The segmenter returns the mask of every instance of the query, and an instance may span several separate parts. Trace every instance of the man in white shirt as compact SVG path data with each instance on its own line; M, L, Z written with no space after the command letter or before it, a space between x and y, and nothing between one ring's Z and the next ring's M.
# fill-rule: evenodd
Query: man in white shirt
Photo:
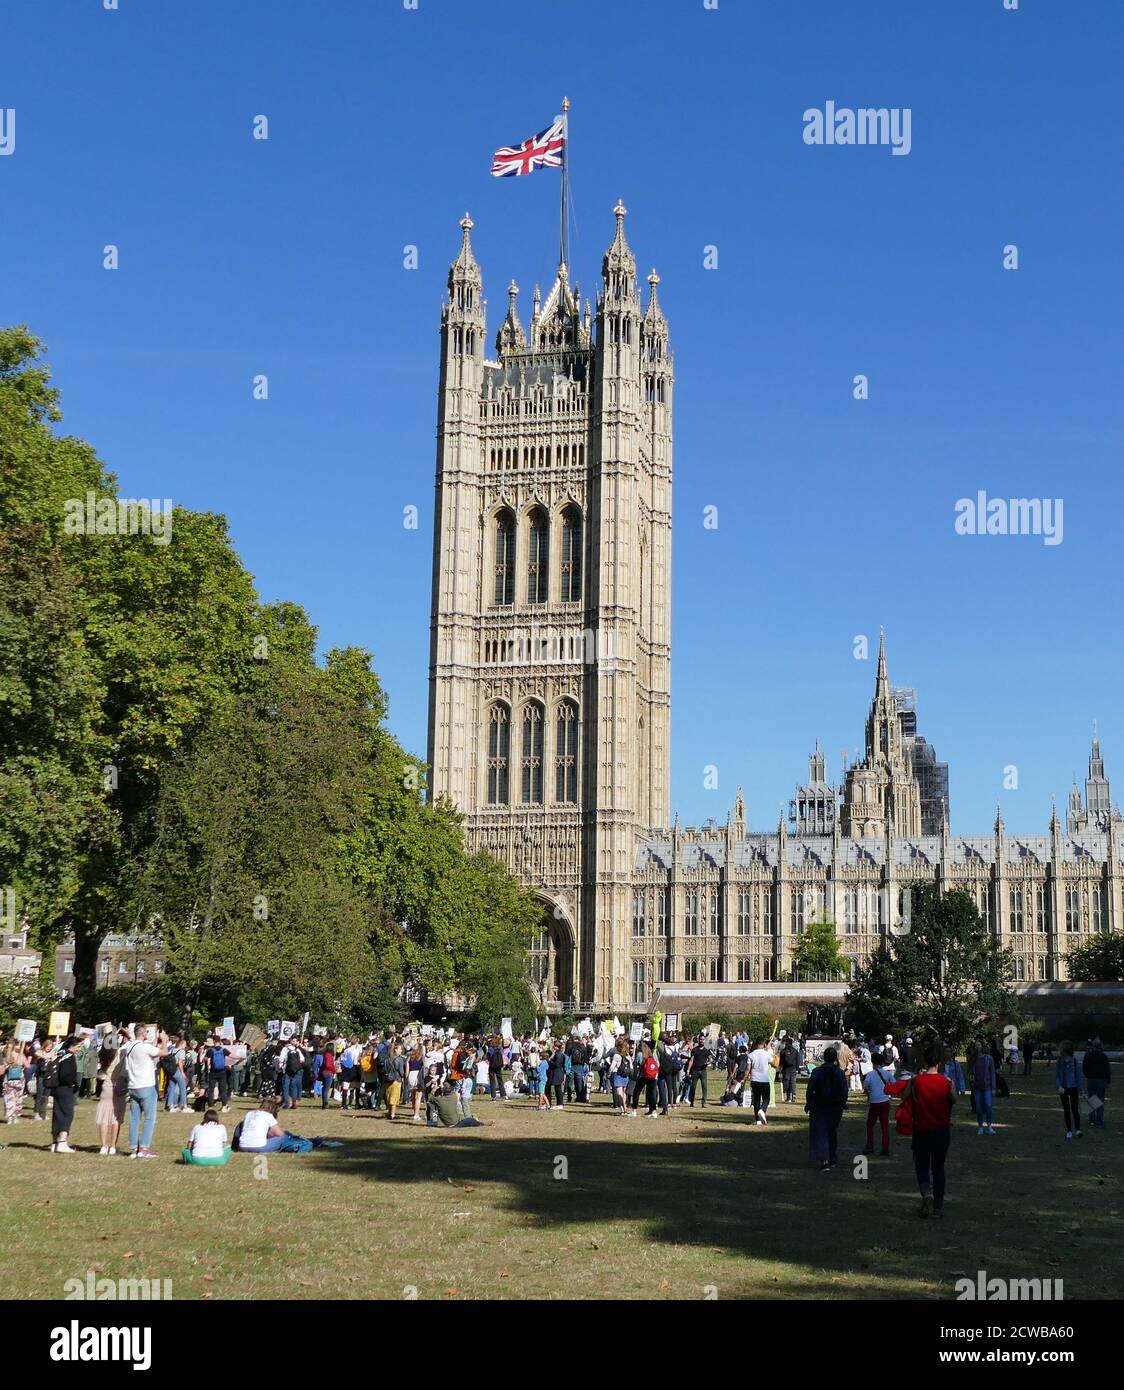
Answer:
M895 1073L900 1054L897 1048L894 1044L892 1035L887 1034L882 1049L881 1066L893 1075Z
M156 1045L148 1041L149 1029L141 1024L136 1028L134 1041L125 1046L123 1057L128 1087L130 1145L133 1158L152 1158L156 1156L151 1147L157 1110L156 1062L168 1053L168 1040L166 1034L158 1032ZM140 1130L140 1141L138 1145L138 1130ZM143 1128L140 1122L143 1113Z
M752 1099L752 1104L758 1126L767 1124L767 1112L771 1090L771 1074L776 1066L776 1060L772 1051L764 1041L759 1041L750 1055L749 1065Z

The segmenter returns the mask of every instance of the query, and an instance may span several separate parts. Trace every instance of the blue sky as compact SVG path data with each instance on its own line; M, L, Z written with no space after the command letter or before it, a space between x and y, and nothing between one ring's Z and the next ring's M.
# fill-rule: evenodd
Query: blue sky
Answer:
M740 782L754 827L774 826L818 735L836 771L841 751L861 746L880 623L886 627L891 679L918 687L920 728L950 763L953 830L986 832L1001 799L1008 828L1040 832L1084 761L1096 717L1109 770L1124 785L1120 539L1122 224L1119 100L1124 11L1118 0L937 0L804 0L781 5L750 0L573 0L565 7L514 0L331 0L102 6L95 0L5 0L1 17L0 108L16 108L16 151L0 161L0 322L27 321L47 343L69 430L92 441L128 493L223 512L263 597L302 602L328 645L366 645L391 695L390 725L408 746L424 753L439 302L468 207L495 334L509 281L549 283L557 254L557 174L491 180L490 152L541 128L571 96L574 274L592 291L620 195L642 272L657 265L677 363L673 609L673 803L687 824L724 816ZM910 108L913 151L804 145L802 113L826 104ZM954 502L983 488L990 496L1063 498L1065 538L955 535ZM269 374L269 402L252 400L251 378ZM255 115L269 116L269 142L250 138ZM120 247L120 270L101 268L106 243ZM868 375L870 400L851 399L855 374ZM871 638L871 660L853 659L857 634ZM418 531L402 528L405 505L421 508ZM1002 269L1006 244L1019 246L1019 270ZM404 245L418 246L419 269L403 270ZM718 270L703 270L704 246L718 246ZM718 790L704 790L705 765L718 766ZM718 507L718 530L703 529L705 506ZM1008 764L1018 767L1018 790L1001 786Z

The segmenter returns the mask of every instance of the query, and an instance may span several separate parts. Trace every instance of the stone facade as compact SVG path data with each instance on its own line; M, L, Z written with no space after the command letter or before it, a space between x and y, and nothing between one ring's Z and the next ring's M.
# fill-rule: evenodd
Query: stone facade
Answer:
M1064 833L1054 812L1046 835L1009 835L999 815L991 835L963 838L949 833L947 769L917 733L912 691L891 687L882 640L863 760L845 771L842 795L829 783L818 747L793 805L793 830L751 833L741 791L724 827L670 828L670 596L673 363L654 270L644 306L620 204L593 308L561 265L545 302L536 287L528 329L520 321L514 281L492 358L486 354L485 300L467 213L442 312L430 664L429 791L462 809L469 847L486 849L534 888L544 906L543 930L531 954L531 972L544 1008L639 1012L668 984L776 982L791 969L797 935L812 920L834 920L844 954L860 963L884 936L901 928L912 883L967 889L998 937L1015 951L1017 980L1063 979L1069 946L1093 930L1124 927L1124 837L1095 740L1084 804L1075 786Z

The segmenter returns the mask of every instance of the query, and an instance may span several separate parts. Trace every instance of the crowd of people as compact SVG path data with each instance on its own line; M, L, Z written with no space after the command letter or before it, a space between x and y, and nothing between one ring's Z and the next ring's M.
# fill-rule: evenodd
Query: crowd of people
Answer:
M1024 1075L1030 1074L1035 1050L1031 1044L1004 1052L996 1038L974 1040L961 1061L947 1044L906 1034L899 1045L889 1033L878 1043L852 1036L815 1054L800 1034L753 1038L747 1033L709 1030L691 1037L662 1032L657 1024L624 1037L608 1027L576 1029L564 1036L493 1034L474 1036L419 1025L357 1037L268 1037L254 1047L213 1033L198 1041L135 1025L98 1038L85 1035L29 1044L9 1039L3 1046L5 1121L19 1123L29 1102L33 1121L50 1117L53 1153L74 1153L69 1139L79 1099L94 1097L101 1155L114 1156L127 1116L131 1157L151 1159L157 1110L201 1114L183 1150L184 1162L226 1162L232 1153L306 1152L331 1141L304 1138L285 1129L278 1116L306 1102L352 1115L365 1110L435 1128L479 1127L474 1101L508 1104L526 1096L537 1113L589 1105L594 1095L606 1096L611 1112L622 1118L664 1118L680 1107L719 1105L747 1109L754 1124L765 1127L774 1104L797 1104L797 1079L804 1073L811 1162L823 1173L838 1165L838 1127L853 1095L866 1101L866 1156L891 1154L891 1102L898 1099L894 1122L898 1134L911 1140L923 1216L942 1216L953 1105L966 1097L980 1137L995 1137L994 1102L1009 1091L1004 1075L1022 1061ZM1081 1101L1084 1096L1093 1126L1103 1127L1111 1066L1099 1039L1090 1041L1079 1061L1072 1041L1060 1043L1053 1068L1067 1139L1082 1138ZM251 1107L229 1137L223 1119L234 1097L250 1095Z

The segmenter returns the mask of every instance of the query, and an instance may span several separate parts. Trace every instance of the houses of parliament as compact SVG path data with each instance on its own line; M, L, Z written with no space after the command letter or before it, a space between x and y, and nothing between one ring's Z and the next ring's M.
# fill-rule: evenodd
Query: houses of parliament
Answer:
M915 693L890 684L884 638L865 730L865 755L831 785L819 749L776 830L750 832L740 791L725 823L685 829L670 817L670 580L674 362L654 269L643 295L619 202L594 301L583 300L564 263L544 299L537 286L524 327L515 282L489 353L482 279L466 214L441 316L429 699L429 794L461 809L468 848L485 850L512 869L543 902L543 927L531 953L531 975L544 1008L640 1013L661 986L721 981L730 994L749 982L777 981L790 972L798 934L813 920L833 920L843 954L859 964L886 935L901 929L911 884L966 890L998 939L1013 952L1017 981L1065 979L1067 951L1093 931L1124 928L1124 831L1094 737L1084 794L1073 787L1064 830L1055 810L1043 835L1009 832L1000 815L989 834L963 837L949 831L948 769L917 730Z

